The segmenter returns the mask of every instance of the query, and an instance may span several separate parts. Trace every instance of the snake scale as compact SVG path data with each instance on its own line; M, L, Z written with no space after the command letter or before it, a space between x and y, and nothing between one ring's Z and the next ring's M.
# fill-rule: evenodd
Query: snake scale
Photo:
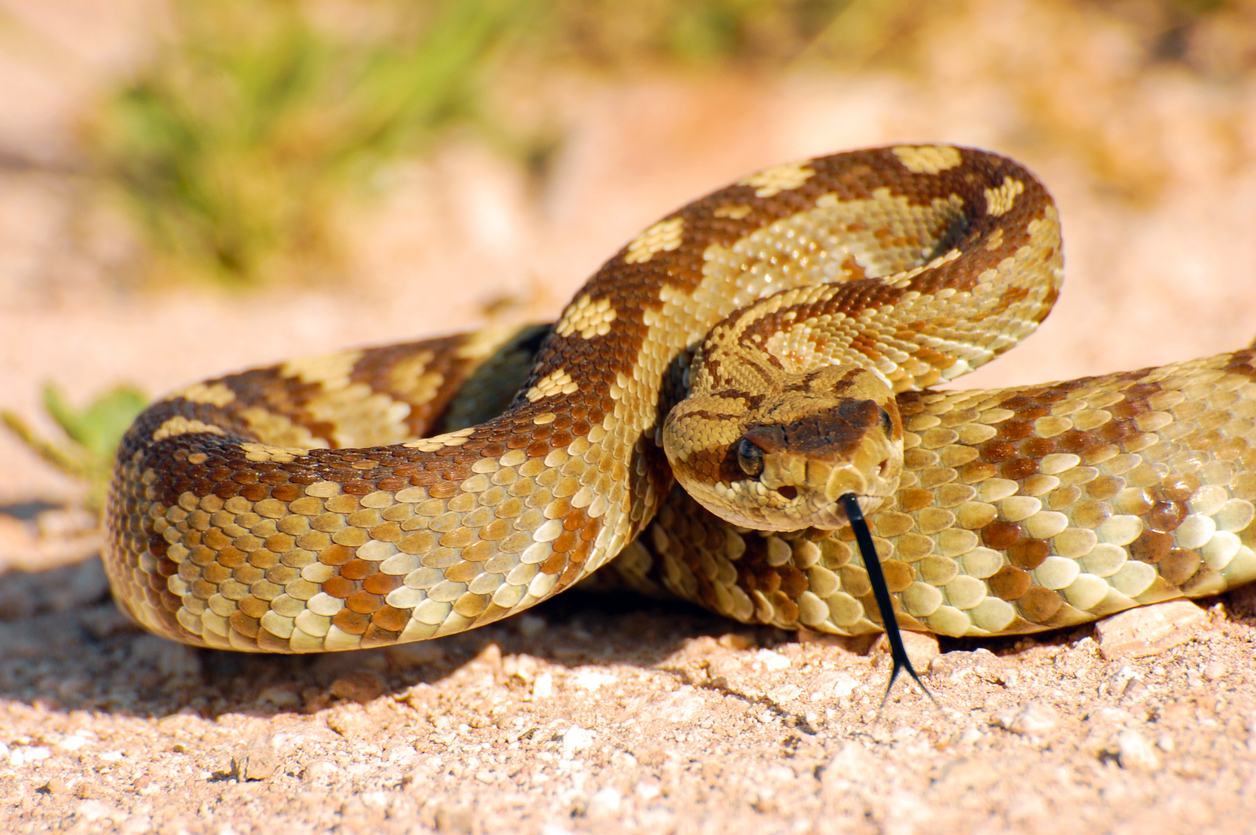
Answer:
M806 393L840 389L852 364L892 393L898 411L859 406L901 452L896 490L865 499L875 542L903 628L955 636L1023 633L1066 626L1160 599L1214 594L1256 577L1256 372L1251 349L1154 368L1057 383L987 391L930 390L1003 352L1036 328L1057 295L1063 265L1056 208L1043 186L1020 165L991 153L949 146L897 146L818 158L762 171L680 209L644 231L597 271L553 325L488 331L299 360L192 385L156 403L139 417L121 444L108 500L105 563L117 601L135 620L159 635L196 645L269 653L339 650L432 638L499 620L558 593L605 565L639 585L662 587L737 620L847 634L878 631L881 623L851 530L836 516L769 533L723 521L677 486L664 449L664 420L704 374L724 405L690 409L718 425L765 397L756 367L800 374ZM761 455L781 436L765 429L731 450L687 448L705 429L680 444L696 479L739 481L789 513L803 499L784 481L770 483ZM742 349L764 352L747 373L722 366ZM810 471L812 464L785 462L771 472ZM711 362L706 371L689 365L696 352Z

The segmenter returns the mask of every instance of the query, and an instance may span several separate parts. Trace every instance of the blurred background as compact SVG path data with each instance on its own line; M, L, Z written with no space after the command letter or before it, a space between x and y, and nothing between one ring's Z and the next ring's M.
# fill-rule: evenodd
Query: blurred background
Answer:
M0 457L0 566L24 560L51 525L48 509L97 501L111 443L143 399L200 378L302 354L407 339L489 323L552 318L589 273L641 229L680 204L757 169L794 158L889 142L946 141L982 146L1017 157L1044 178L1062 206L1069 279L1055 315L1027 344L964 381L964 386L1010 385L1160 363L1245 346L1256 328L1256 0L518 0L0 0Z

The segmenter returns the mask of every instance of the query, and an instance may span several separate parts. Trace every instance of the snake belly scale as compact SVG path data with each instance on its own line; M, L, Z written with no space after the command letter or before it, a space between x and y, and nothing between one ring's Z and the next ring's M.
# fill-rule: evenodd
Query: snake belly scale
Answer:
M490 623L550 597L607 564L637 583L659 585L738 619L848 633L877 630L879 618L849 528L759 534L721 522L676 488L659 440L663 419L686 394L691 351L724 318L746 307L780 358L811 368L841 360L870 368L898 393L904 453L899 491L870 521L904 627L953 635L1025 632L1062 626L1155 600L1216 592L1256 577L1253 521L1256 397L1251 351L1105 377L1000 391L939 392L926 389L984 363L1032 332L1059 292L1060 240L1054 203L1033 175L1005 157L949 146L901 146L819 158L763 171L680 209L644 231L595 273L552 327L480 333L295 361L192 385L149 407L124 438L108 500L105 563L116 598L132 617L157 634L195 645L267 652L340 650L425 639Z

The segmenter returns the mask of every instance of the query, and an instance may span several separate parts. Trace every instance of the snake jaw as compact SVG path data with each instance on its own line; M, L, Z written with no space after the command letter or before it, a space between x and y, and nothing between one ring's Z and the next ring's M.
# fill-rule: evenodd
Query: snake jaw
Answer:
M901 443L877 443L874 436L853 459L831 461L785 449L763 455L763 470L757 478L744 478L727 484L717 483L708 487L690 489L691 495L715 515L735 525L760 530L785 532L811 528L830 530L846 526L849 521L841 500L843 494L854 494L864 514L871 514L893 500L899 479L902 456Z
M779 496L782 500L768 502L774 511L772 529L786 531L809 527L821 529L837 529L850 523L840 500L845 493L855 495L865 515L873 512L892 500L898 485L902 461L901 437L895 441L874 430L868 430L853 453L830 457L783 450L764 456L764 470L759 480L767 490L767 496Z

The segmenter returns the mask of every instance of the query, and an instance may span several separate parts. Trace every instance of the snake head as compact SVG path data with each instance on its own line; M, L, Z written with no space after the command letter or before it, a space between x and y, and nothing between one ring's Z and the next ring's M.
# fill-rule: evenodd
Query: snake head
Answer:
M864 512L873 512L894 496L902 469L903 429L892 391L879 374L857 366L832 366L805 374L786 376L772 394L758 398L732 398L728 392L686 399L671 412L663 431L664 447L680 484L711 512L734 524L757 529L787 531L810 527L832 529L848 524L840 496L855 493Z

